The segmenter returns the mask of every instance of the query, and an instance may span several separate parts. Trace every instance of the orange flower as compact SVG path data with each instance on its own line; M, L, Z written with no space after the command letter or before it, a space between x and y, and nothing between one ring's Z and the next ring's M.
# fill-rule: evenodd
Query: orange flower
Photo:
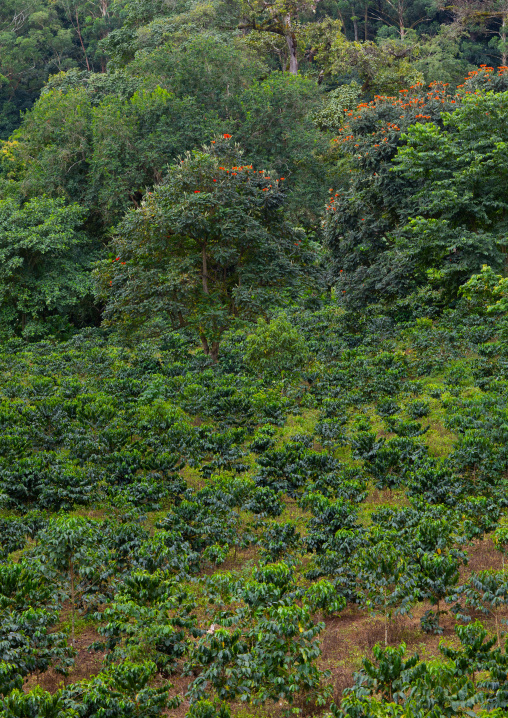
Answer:
M227 133L222 136L226 139L230 139L232 136L231 134L227 134Z

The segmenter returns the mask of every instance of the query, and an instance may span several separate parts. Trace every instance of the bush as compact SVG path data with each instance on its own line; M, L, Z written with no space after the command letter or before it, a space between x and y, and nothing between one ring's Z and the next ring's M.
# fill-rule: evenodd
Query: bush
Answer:
M248 366L257 371L271 375L283 375L290 372L303 369L308 357L308 350L303 336L297 327L289 321L284 313L267 323L263 318L258 319L255 331L247 337L245 359Z
M430 403L424 400L419 400L410 403L407 408L407 412L411 418L416 419L424 417L428 415L430 411Z

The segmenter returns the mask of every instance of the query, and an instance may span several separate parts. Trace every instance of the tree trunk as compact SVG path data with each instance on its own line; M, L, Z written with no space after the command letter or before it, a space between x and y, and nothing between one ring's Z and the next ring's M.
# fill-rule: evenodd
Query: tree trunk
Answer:
M507 31L506 24L507 16L504 12L502 15L502 21L501 26L500 35L502 46L501 57L502 65L506 67L507 61L508 56L506 44L507 35Z
M219 343L220 342L216 341L211 343L213 344L212 345L210 351L210 356L214 364L215 363L216 363L218 359L219 351Z
M404 6L402 2L399 2L398 12L399 18L399 27L401 40L404 40L405 35L404 18Z
M219 341L213 341L210 346L205 335L200 333L200 338L205 355L211 358L213 363L217 363L219 352Z
M201 334L200 337L203 348L205 355L210 355L210 350L206 336L203 334Z
M298 73L297 46L296 35L290 30L290 20L288 19L289 32L286 36L287 43L289 52L289 70L290 74L297 75Z
M367 43L368 39L368 4L365 5L364 18L364 26L365 24L364 31L364 39Z
M207 267L207 261L206 248L207 247L203 246L202 251L202 278L203 290L205 294L209 294L208 282Z
M359 42L358 27L357 18L358 17L354 16L352 18L354 29L355 42Z
M91 71L89 62L87 54L82 37L80 28L79 21L78 11L76 9L76 29L84 55L88 72L90 72Z

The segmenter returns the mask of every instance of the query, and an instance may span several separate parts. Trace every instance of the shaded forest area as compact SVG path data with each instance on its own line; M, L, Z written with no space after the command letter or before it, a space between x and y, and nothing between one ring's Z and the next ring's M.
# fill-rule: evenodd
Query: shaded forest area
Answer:
M506 30L508 7L503 0L459 0L443 7L426 0L296 1L4 0L0 13L0 718L253 718L305 716L328 718L502 718L508 709L508 519L508 277L508 78Z
M502 117L505 87L505 10L501 3L459 4L443 9L432 3L300 3L59 2L16 2L2 3L0 43L0 126L1 144L0 205L0 329L4 337L68 338L76 328L98 324L111 315L103 278L97 283L91 270L117 256L118 226L128 226L155 189L173 181L170 167L195 150L217 159L218 166L249 166L277 179L277 184L266 188L280 209L275 214L305 238L306 266L316 268L312 280L318 294L335 286L350 309L380 303L395 316L408 317L420 303L439 308L456 294L457 287L485 262L499 270L503 252L495 245L504 230L504 174L491 181L506 132ZM473 120L471 94L487 88L499 95L491 99L494 121L477 128L486 138L477 148L478 177L468 176L468 124ZM165 305L157 320L175 329L192 324L186 308ZM416 251L430 224L434 223L432 247ZM444 256L459 227L466 230L450 258ZM180 191L200 192L200 180L196 177ZM205 341L211 347L222 330L217 325ZM259 303L244 312L246 319L258 316ZM235 208L236 213L252 216L253 206ZM225 313L239 318L243 310L229 306ZM435 167L423 170L429 150ZM457 108L458 113L448 122L443 114ZM456 153L442 153L451 140ZM197 241L195 251L203 253L203 242ZM143 318L151 316L145 300ZM134 292L147 290L131 283Z

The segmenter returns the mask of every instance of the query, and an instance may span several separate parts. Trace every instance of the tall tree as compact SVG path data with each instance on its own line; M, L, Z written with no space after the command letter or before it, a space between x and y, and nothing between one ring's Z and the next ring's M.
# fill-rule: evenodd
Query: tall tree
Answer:
M112 0L3 0L0 4L0 137L7 137L20 123L21 113L33 105L45 83L52 74L78 68L90 71L106 71L106 56L98 47L99 42L105 38L111 30L120 26L123 20L123 12L116 7L115 13L111 8Z
M40 197L32 200L21 207L13 200L0 201L0 319L4 331L30 332L43 319L63 317L74 312L78 314L86 305L86 298L91 298L90 260L92 255L89 238L79 228L84 216L84 210L77 205L65 206L64 201Z
M206 353L216 362L222 334L238 319L253 319L263 314L289 291L305 283L300 267L311 264L313 255L303 234L294 231L286 221L282 209L284 199L283 180L238 164L240 157L232 153L227 167L220 164L218 157L210 148L207 152L194 152L170 168L168 176L146 198L139 209L129 212L121 224L112 246L115 256L102 262L97 272L99 292L106 300L105 315L106 323L130 333L156 331L164 321L175 327L187 327L197 334Z
M241 29L265 33L273 33L283 37L287 44L289 55L289 72L295 76L298 72L298 33L300 28L299 17L302 13L311 11L315 12L316 5L319 0L274 0L246 0L243 9L244 17L237 26Z
M408 31L415 28L422 23L430 21L437 11L437 3L433 0L382 0L372 12L373 18L389 27L394 28L402 41L406 38Z
M502 67L506 66L508 61L508 0L489 0L485 2L481 0L454 0L451 5L454 21L458 25L471 31L479 30L486 37L490 38L489 46L498 52Z

